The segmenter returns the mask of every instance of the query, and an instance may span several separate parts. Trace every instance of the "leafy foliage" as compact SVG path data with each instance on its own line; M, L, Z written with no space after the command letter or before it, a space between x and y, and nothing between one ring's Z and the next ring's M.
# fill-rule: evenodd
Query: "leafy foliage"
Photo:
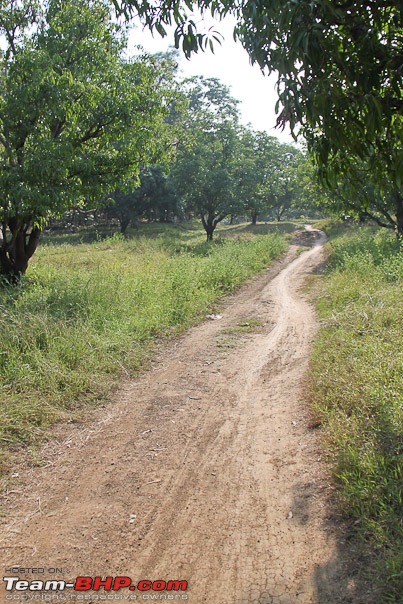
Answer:
M186 123L188 135L179 147L177 160L173 168L173 175L176 188L183 199L187 210L200 216L207 235L207 239L211 240L216 227L228 214L235 213L237 179L238 127L237 101L230 96L228 88L215 79L194 78L188 82L189 109Z
M239 178L238 193L245 209L251 216L252 222L255 223L259 214L273 216L279 221L293 205L300 203L300 166L306 163L304 154L294 146L280 143L278 139L270 136L263 132L255 132L249 129L245 129L240 133L239 142Z
M340 178L360 190L362 181L357 177L356 162L364 162L373 187L379 188L387 212L399 234L403 234L403 87L401 66L403 62L403 0L373 0L366 2L359 0L249 0L242 2L219 0L160 0L154 3L143 0L115 0L116 9L125 11L127 15L137 13L150 28L165 34L164 25L173 23L177 26L175 41L178 49L181 41L186 57L204 47L203 35L197 31L189 13L195 6L203 12L209 10L218 17L233 14L237 19L235 33L249 53L252 61L258 63L263 70L278 73L278 126L289 124L295 136L303 135L318 165L320 178L336 189ZM364 206L368 206L368 199L364 198Z
M121 233L125 233L130 224L143 217L150 221L157 220L164 222L170 221L181 215L181 210L179 206L179 200L170 177L165 174L162 166L152 166L147 168L142 169L140 176L140 185L128 191L115 191L108 199L109 202L104 211L109 218L115 218L119 221Z
M369 219L379 226L395 231L400 240L403 234L403 195L394 187L383 189L375 181L367 163L357 161L351 164L349 171L345 175L338 178L337 185L330 192L329 190L317 200L317 205L324 211L328 211L338 216L351 216L362 221Z
M252 58L262 66L279 72L278 85L279 99L282 109L278 119L280 124L290 123L292 130L301 127L313 152L324 167L339 159L342 168L350 156L364 158L373 155L374 148L386 163L388 178L398 184L403 168L403 160L401 147L402 131L402 82L398 67L402 62L402 4L398 2L363 2L355 0L332 2L322 0L297 2L277 0L269 2L248 2L241 8L242 22L239 27L239 33Z
M311 390L314 406L330 441L333 466L339 485L339 500L345 515L351 519L354 532L370 553L368 572L372 581L380 586L379 601L400 603L403 585L401 572L403 535L401 519L403 464L403 421L402 406L403 394L402 315L399 311L403 302L403 256L395 239L385 232L375 232L366 228L359 231L345 228L331 238L332 250L328 272L318 290L317 303L323 326L315 346L312 368Z
M37 244L42 226L51 215L58 214L86 199L96 201L106 193L133 180L139 173L140 165L156 160L169 150L169 129L164 120L175 97L175 88L165 67L152 58L124 59L125 32L113 22L106 2L96 0L83 4L77 0L50 0L45 6L26 0L19 2L8 0L0 12L0 33L6 37L7 45L0 57L0 172L2 243L0 254L0 271L7 274L24 272Z
M250 216L253 224L256 224L257 217L266 210L270 204L270 185L272 181L272 174L274 170L274 165L280 161L280 144L277 139L262 132L254 132L249 129L244 129L240 132L239 167L239 186L238 190L241 197L244 209Z

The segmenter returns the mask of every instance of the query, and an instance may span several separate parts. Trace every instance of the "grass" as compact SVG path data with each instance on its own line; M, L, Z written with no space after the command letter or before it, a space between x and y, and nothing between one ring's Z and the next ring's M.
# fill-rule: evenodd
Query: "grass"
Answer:
M199 229L168 228L146 229L146 235L125 240L118 235L88 243L69 244L65 239L57 245L50 239L40 247L25 277L19 287L0 289L0 328L2 335L2 347L0 355L0 440L2 472L11 472L10 454L21 446L34 447L44 438L50 426L60 420L76 421L86 406L106 400L123 376L131 376L147 362L155 340L172 335L203 318L219 298L262 269L286 249L285 238L278 233L252 234L235 229L233 233L210 244L204 243L204 233Z
M217 349L224 354L228 350L233 349L237 347L241 347L245 345L245 337L249 334L255 333L264 325L261 321L257 319L250 318L239 321L236 325L222 329L216 339L216 343Z
M239 322L234 326L223 329L221 333L228 334L235 334L252 333L256 332L257 328L262 327L262 321L255 319L248 319Z
M367 574L380 591L383 602L400 602L403 591L403 314L403 254L394 235L370 228L332 226L331 230L329 267L317 286L317 306L323 325L316 343L312 363L312 398L315 412L326 432L330 448L330 456L339 488L338 492L340 505L344 515L351 520L354 533L368 555Z
M148 223L142 222L138 225L129 228L127 232L128 238L137 238L158 239L162 245L170 247L179 247L189 249L200 243L205 242L206 238L205 232L200 227L200 221L182 223ZM58 229L51 229L45 233L45 241L49 244L56 245L90 243L100 242L111 237L119 238L121 234L110 226L100 225L96 227L76 227L74 233ZM219 224L214 234L214 239L242 235L263 235L273 233L290 235L301 222L297 220L292 221L258 223L254 226L250 223L244 223L231 225L223 223Z

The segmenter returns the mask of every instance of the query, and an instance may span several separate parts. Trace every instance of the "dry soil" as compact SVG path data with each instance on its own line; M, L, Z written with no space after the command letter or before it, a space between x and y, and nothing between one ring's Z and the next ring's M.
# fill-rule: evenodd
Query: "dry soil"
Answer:
M367 602L365 595L358 596L343 553L343 542L328 509L329 481L322 461L319 432L310 428L309 412L303 400L303 382L317 325L313 309L300 290L305 277L323 262L323 235L311 230L308 243L314 247L304 252L294 244L285 258L225 300L218 313L161 349L151 368L134 383L126 384L112 404L93 415L90 423L59 428L42 453L43 467L21 470L17 485L2 496L8 511L2 522L2 571L15 565L44 569L44 573L17 573L31 580L50 579L49 568L63 568L56 576L67 581L83 575L130 576L135 584L141 580L187 580L188 592L180 594L193 604L272 604ZM151 592L125 591L125 597L149 600ZM99 601L101 593L84 592L88 602ZM153 596L168 597L167 592L153 592ZM2 591L5 603L12 596ZM123 591L111 595L123 598Z

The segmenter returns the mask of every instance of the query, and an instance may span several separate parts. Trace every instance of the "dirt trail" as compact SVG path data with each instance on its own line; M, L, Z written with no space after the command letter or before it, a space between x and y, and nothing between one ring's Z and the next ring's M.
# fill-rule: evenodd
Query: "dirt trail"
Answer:
M326 516L324 479L317 434L308 428L307 413L301 401L301 388L316 327L313 310L299 290L305 276L321 263L323 238L313 231L314 247L298 255L295 245L283 261L243 287L223 304L221 319L207 321L189 331L159 354L152 368L135 383L128 384L115 403L100 412L90 426L72 427L69 434L54 440L45 452L46 466L28 471L21 486L7 497L9 515L3 521L3 566L62 567L66 581L81 575L128 575L134 580L180 579L189 581L188 600L195 604L276 604L349 602L346 578L339 584L342 568L337 559L338 542ZM138 602L147 596L136 591Z

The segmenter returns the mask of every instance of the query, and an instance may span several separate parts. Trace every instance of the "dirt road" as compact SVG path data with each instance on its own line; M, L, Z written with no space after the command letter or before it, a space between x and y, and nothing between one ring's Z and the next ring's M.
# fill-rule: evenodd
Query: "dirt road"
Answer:
M299 291L305 277L322 261L322 237L313 233L315 247L298 255L294 245L286 259L243 287L223 304L219 315L192 329L160 353L152 368L135 383L128 384L113 405L98 412L91 424L73 427L50 444L44 452L45 466L25 473L19 486L6 497L10 515L3 519L3 569L15 565L44 568L48 580L48 568L63 568L56 577L70 580L80 575L129 576L134 580L187 580L190 586L184 596L193 604L273 604L357 602L347 594L351 586L338 559L339 544L326 514L326 485L317 434L308 428L308 414L301 400L302 381L317 327L312 308ZM141 601L151 597L137 591L125 592ZM167 592L152 592L159 598ZM25 574L30 580L42 577Z

